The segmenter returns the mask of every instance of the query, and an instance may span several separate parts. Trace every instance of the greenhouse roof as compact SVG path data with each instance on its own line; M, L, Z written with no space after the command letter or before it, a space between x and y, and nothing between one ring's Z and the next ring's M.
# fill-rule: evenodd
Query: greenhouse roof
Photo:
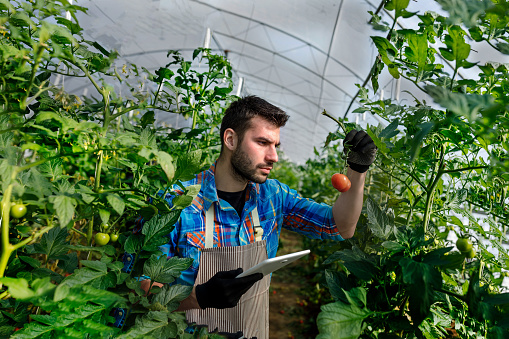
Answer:
M290 114L290 120L281 132L282 150L289 159L298 163L313 157L313 148L322 146L328 133L336 130L337 126L333 121L320 113L325 109L333 116L344 117L362 124L378 124L382 119L366 114L351 113L357 106L356 102L349 108L358 90L357 84L362 84L367 77L377 53L370 36L386 34L372 29L368 22L372 16L367 12L376 12L380 4L377 0L247 0L243 1L223 0L103 0L99 1L78 1L79 5L89 8L88 15L79 17L86 38L97 41L107 48L117 50L123 60L145 67L152 71L167 64L167 50L179 50L190 55L195 48L207 45L216 52L225 54L231 63L234 71L234 93L242 95L257 95L282 108ZM380 89L375 95L411 102L412 98L404 93L405 88L411 91L416 88L399 82L388 76L381 76ZM441 10L435 1L412 1L408 9L412 11ZM163 121L176 127L182 127L183 121L171 116L158 116L158 123ZM389 13L379 12L390 22ZM210 46L206 41L210 30Z

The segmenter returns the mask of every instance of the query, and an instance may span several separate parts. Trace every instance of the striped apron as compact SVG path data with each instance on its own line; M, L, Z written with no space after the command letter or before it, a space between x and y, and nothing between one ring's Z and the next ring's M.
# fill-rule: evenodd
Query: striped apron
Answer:
M194 309L186 311L187 323L194 323L199 326L203 325L208 326L209 333L216 330L220 333L236 333L241 331L246 338L269 339L269 295L270 275L266 275L263 279L255 283L241 298L238 304L232 308L222 309L208 308L204 310ZM263 231L260 226L257 208L252 211L253 225L255 229L256 241L248 245L228 247L213 247L214 217L213 203L206 213L205 228L205 247L202 251L199 268L195 285L205 283L216 273L220 271L234 270L240 267L245 270L267 259L266 240L262 240Z

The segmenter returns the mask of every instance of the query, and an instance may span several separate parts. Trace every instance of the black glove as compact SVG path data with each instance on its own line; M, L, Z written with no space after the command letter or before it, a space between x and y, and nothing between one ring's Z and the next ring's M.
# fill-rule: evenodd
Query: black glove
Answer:
M364 131L351 130L345 137L343 142L344 148L344 152L347 156L347 162L350 168L360 173L366 172L375 159L377 149L371 137Z
M219 309L230 308L236 306L242 295L248 291L255 283L263 278L263 274L257 273L241 278L234 278L243 272L242 268L237 268L239 269L228 271L221 271L217 273L205 283L196 286L196 297L199 305L202 309L209 308L215 308Z

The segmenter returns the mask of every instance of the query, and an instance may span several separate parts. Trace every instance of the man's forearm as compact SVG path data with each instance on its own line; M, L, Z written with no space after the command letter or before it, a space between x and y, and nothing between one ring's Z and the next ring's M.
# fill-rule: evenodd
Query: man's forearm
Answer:
M351 188L346 192L341 193L333 206L333 214L335 222L341 235L344 239L351 238L354 234L358 219L362 210L363 203L364 185L366 173L360 173L348 168L347 175L351 182Z

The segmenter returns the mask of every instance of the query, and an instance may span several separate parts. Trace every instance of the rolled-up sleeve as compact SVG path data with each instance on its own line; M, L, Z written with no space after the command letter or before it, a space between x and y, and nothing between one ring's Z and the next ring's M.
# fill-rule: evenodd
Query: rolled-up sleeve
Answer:
M284 218L283 227L301 234L313 239L329 239L341 241L344 240L341 236L335 223L331 206L323 203L318 203L310 199L303 198L297 191L290 188L286 185L280 183L283 194L283 204Z

